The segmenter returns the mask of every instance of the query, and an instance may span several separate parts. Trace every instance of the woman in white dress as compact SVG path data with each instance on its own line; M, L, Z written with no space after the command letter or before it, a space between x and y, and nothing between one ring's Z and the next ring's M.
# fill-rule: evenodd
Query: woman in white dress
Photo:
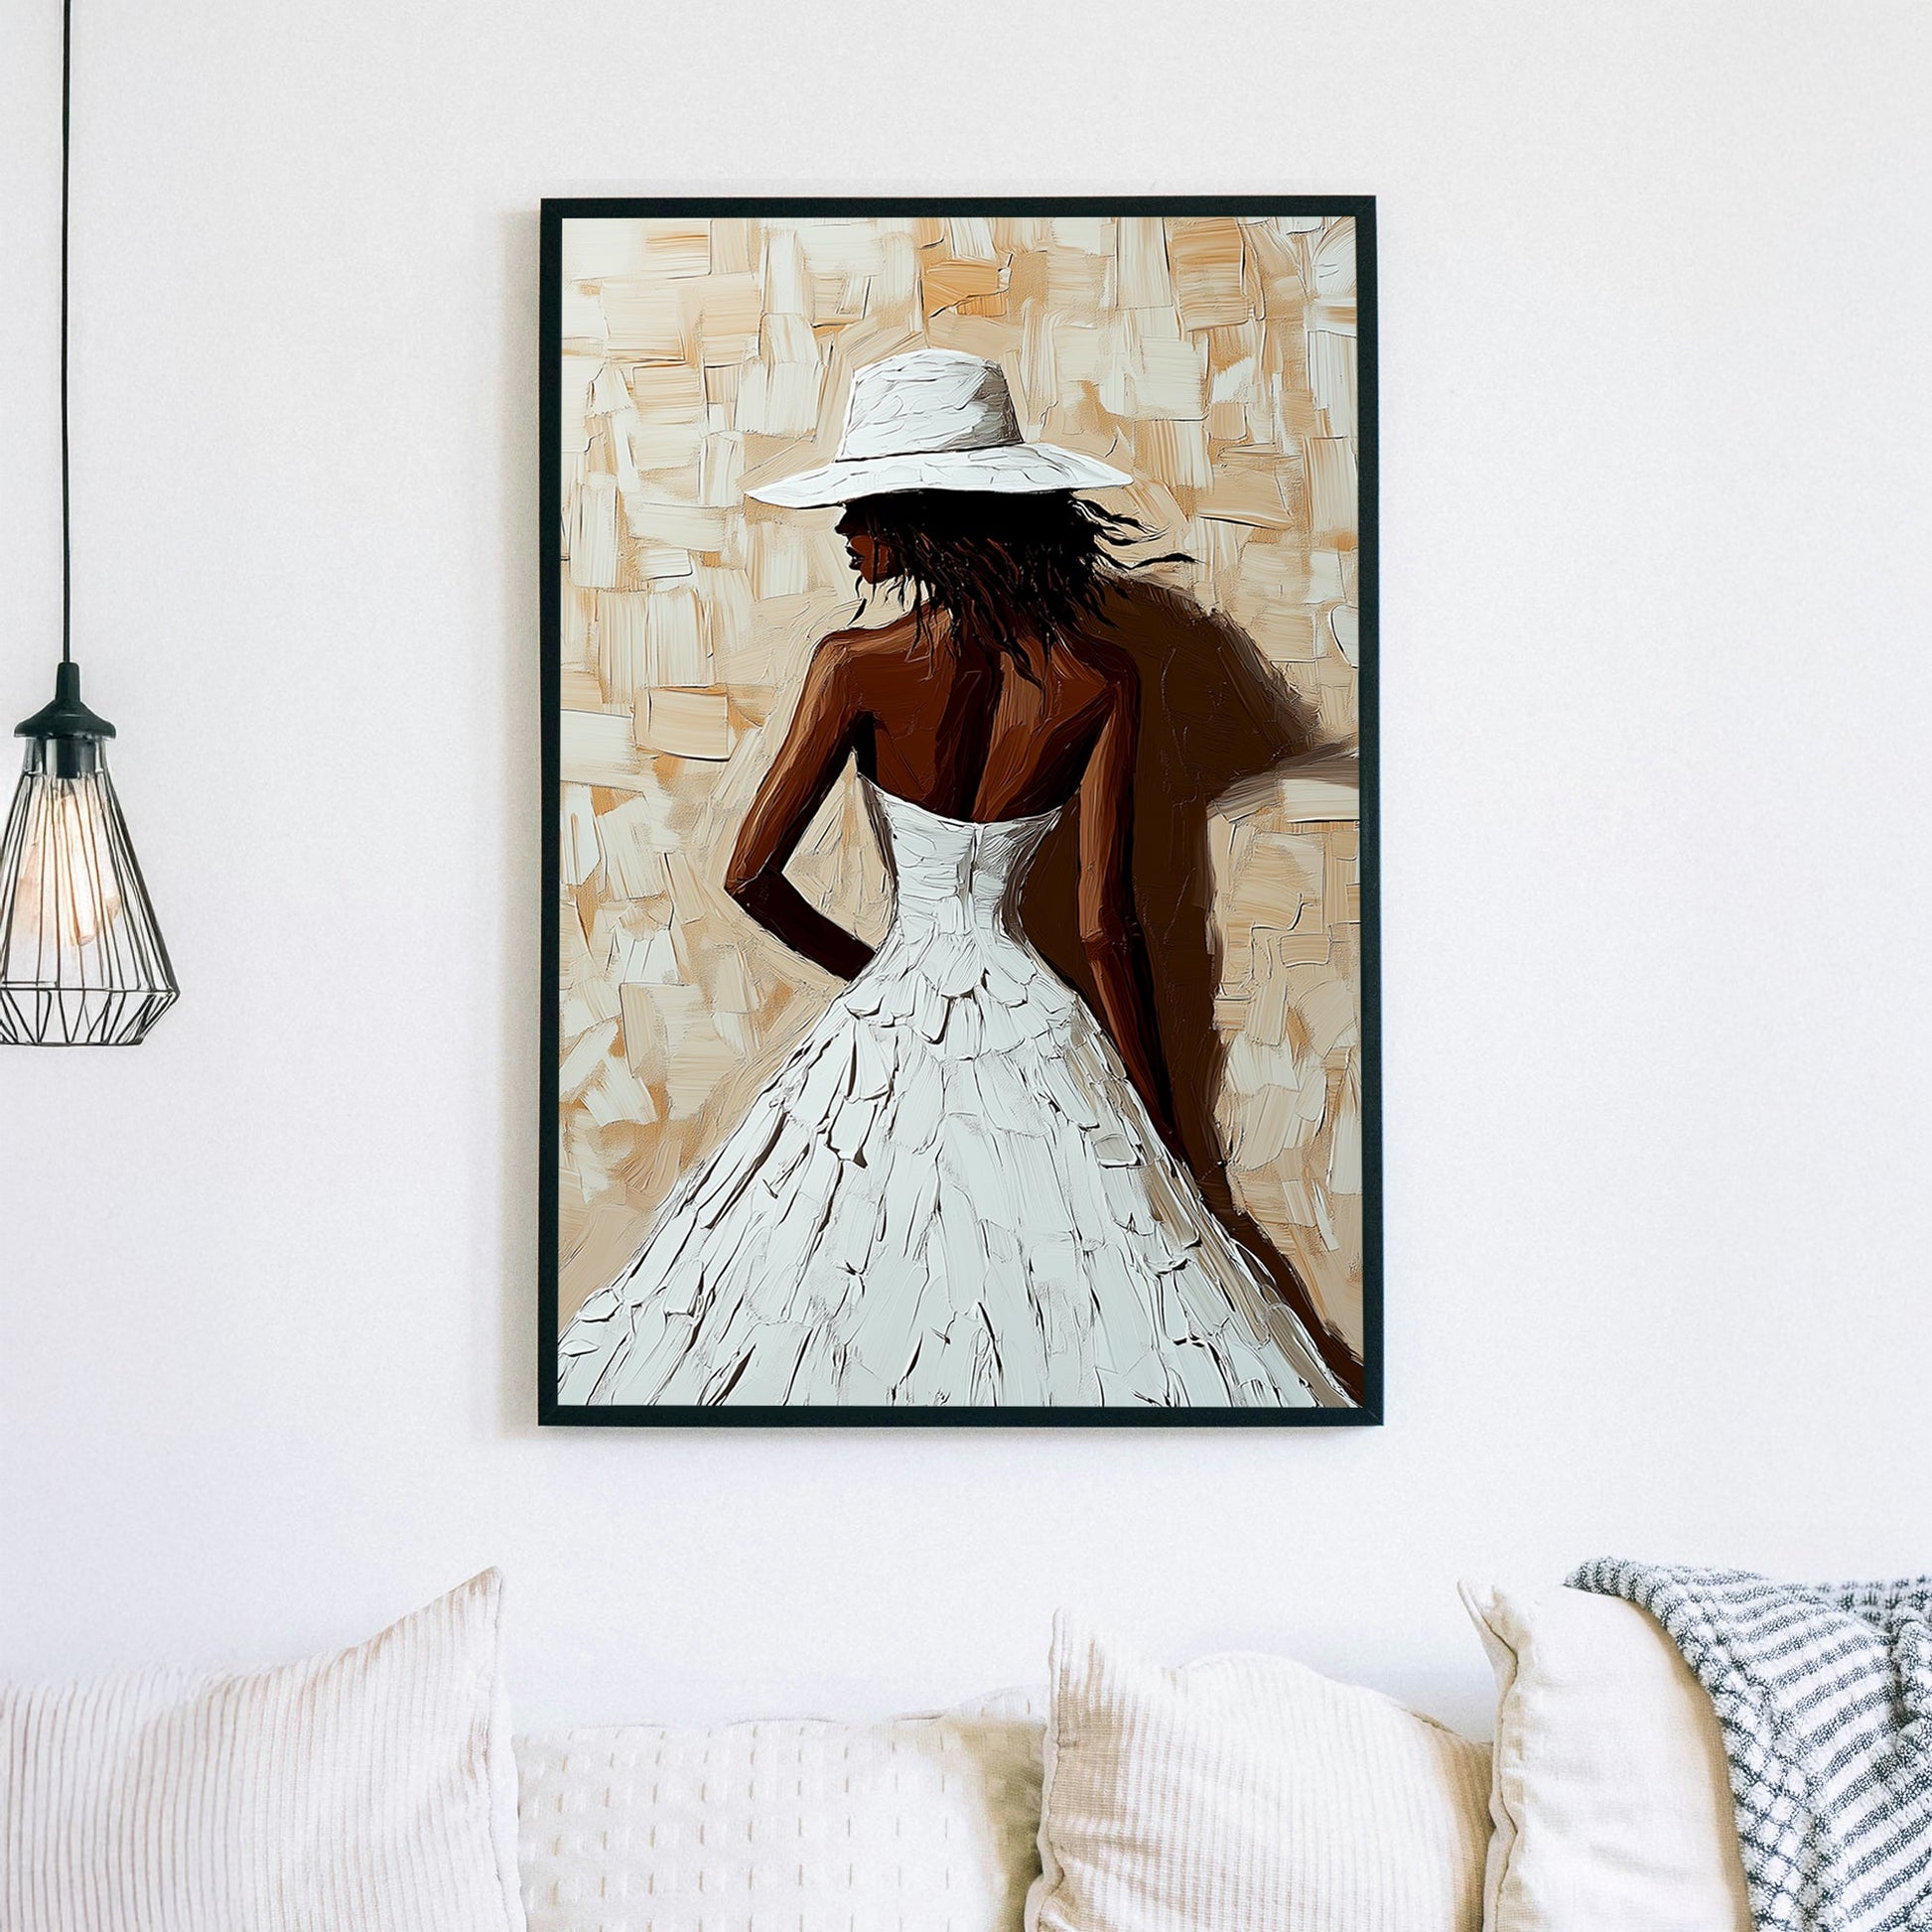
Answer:
M1266 1408L1345 1405L1350 1398L1266 1274L1208 1211L1181 1155L1131 884L1131 815L1139 683L1129 656L1098 632L1109 544L1139 531L1074 493L1131 480L1089 456L1023 439L1000 365L953 351L920 348L858 370L834 462L751 493L786 506L847 504L839 526L863 583L904 585L913 607L888 625L835 631L818 645L786 736L743 823L726 883L736 902L782 941L847 982L715 1153L684 1174L629 1264L578 1311L558 1342L563 1404ZM852 759L896 889L891 929L876 951L818 911L784 878L785 860ZM1049 969L1019 928L1018 895L1033 854L1069 802L1078 812L1080 925L1104 1023Z

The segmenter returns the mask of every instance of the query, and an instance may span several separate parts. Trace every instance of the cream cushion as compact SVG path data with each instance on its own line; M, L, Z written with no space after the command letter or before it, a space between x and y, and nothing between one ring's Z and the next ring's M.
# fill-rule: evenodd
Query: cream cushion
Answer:
M859 1725L822 1721L748 1722L707 1727L617 1726L532 1733L515 1740L521 1776L522 1866L530 1932L1018 1932L1028 1885L1035 1872L1043 1698L1014 1691L942 1714Z
M522 1932L515 1858L515 1771L498 1667L499 1575L489 1571L354 1648L249 1673L130 1672L55 1688L0 1687L0 1928L10 1932Z
M1341 1685L1287 1659L1255 1655L1214 1656L1179 1669L1163 1669L1063 1615L1055 1620L1039 1842L1042 1870L1027 1905L1032 1932L1206 1932L1264 1926L1271 1932L1478 1932L1489 1773L1485 1749L1375 1692Z
M1494 1832L1485 1879L1486 1932L1599 1932L1606 1927L1643 1927L1645 1932L1752 1932L1722 1735L1711 1701L1662 1628L1644 1610L1619 1599L1562 1587L1524 1591L1464 1583L1460 1590L1496 1672L1498 1691L1491 1797Z

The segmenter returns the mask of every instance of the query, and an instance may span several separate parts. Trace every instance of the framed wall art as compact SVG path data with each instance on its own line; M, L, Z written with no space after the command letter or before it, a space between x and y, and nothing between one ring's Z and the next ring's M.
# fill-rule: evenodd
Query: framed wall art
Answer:
M1376 977L1375 226L1369 198L564 201L543 205L541 318L543 953L538 1412L544 1423L1362 1424L1382 1419Z

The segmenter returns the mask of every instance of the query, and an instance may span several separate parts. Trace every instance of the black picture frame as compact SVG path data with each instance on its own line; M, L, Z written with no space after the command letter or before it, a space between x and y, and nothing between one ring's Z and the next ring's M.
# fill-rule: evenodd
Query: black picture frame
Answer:
M608 1428L909 1427L976 1428L1361 1428L1385 1423L1380 969L1379 684L1379 454L1376 202L1366 195L1123 196L1115 197L549 197L541 201L538 545L541 622L542 887L537 1296L538 1425L545 1427ZM1358 479L1360 994L1363 1219L1363 1398L1357 1406L1283 1410L1198 1408L792 1405L565 1405L558 1397L559 1280L559 973L560 969L562 620L557 588L561 524L562 247L564 222L584 218L745 217L775 213L804 217L1046 215L1131 216L1271 215L1351 217L1356 225Z

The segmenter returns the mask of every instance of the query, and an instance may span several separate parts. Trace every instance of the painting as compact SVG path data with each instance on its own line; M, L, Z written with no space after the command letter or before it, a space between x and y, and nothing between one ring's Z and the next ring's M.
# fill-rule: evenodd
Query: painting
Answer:
M1376 1424L1383 1397L1376 999L1374 207L1371 198L1153 200L570 200L543 204L541 308L543 898L538 1410L544 1424Z

